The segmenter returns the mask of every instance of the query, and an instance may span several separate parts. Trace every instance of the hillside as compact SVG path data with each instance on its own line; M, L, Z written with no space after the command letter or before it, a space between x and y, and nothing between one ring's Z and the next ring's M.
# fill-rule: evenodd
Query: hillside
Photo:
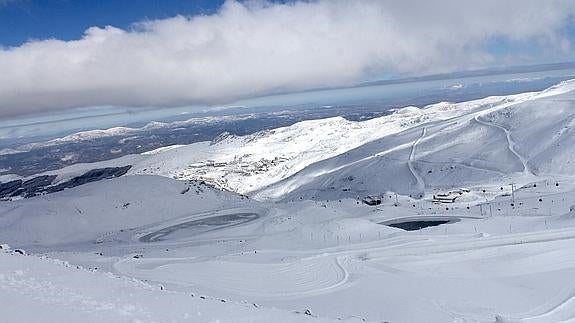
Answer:
M131 155L114 160L90 164L78 164L42 175L58 175L57 184L95 168L132 165L128 175L157 175L183 180L201 180L222 189L250 195L259 199L277 199L320 195L333 198L382 193L388 190L412 196L423 195L423 188L440 189L463 186L517 182L525 184L539 176L546 178L556 175L570 176L575 174L570 143L575 105L573 101L575 82L568 81L541 92L501 97L493 97L461 103L439 103L421 108L409 107L398 109L389 115L362 122L349 121L339 117L301 122L291 126L264 131L245 136L224 133L213 141L181 146L165 147L139 155Z
M340 118L311 121L241 137L225 133L212 142L170 147L100 163L79 164L18 182L23 186L48 181L60 191L23 198L16 196L0 203L0 242L24 249L33 256L24 256L13 250L0 256L0 300L13 306L7 314L16 316L19 308L31 308L53 320L85 316L88 321L155 321L159 317L176 321L236 322L233 312L250 322L289 322L333 320L347 322L437 322L526 323L571 322L575 317L575 286L570 282L575 265L575 197L572 120L575 113L575 82L569 81L541 92L455 103L440 103L422 108L407 107L383 117L364 122L353 122ZM69 186L106 167L124 167L131 166L124 176ZM104 301L118 298L117 306Z
M299 196L325 198L353 197L358 194L378 194L388 191L419 197L430 191L469 186L486 186L507 185L514 182L521 186L533 181L575 175L575 169L572 161L575 154L572 123L575 112L574 82L567 82L540 93L520 96L486 100L454 105L444 104L428 107L419 112L424 115L433 114L435 110L442 110L447 117L439 121L433 120L390 135L384 136L344 153L311 165L290 177L258 191L257 196L261 198L294 198Z

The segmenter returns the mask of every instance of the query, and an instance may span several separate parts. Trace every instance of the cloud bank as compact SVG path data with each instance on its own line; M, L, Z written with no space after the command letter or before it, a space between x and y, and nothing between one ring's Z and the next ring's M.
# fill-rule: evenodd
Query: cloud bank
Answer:
M31 41L18 47L0 49L0 117L89 105L154 106L172 106L192 104L220 104L247 97L280 91L295 91L313 87L343 85L384 75L405 73L412 74L441 72L486 66L498 60L486 48L490 41L501 39L511 42L532 42L551 55L561 56L571 53L572 47L565 30L575 14L575 0L493 0L471 1L449 0L428 1L410 0L317 0L276 4L263 1L238 2L228 0L215 15L174 18L136 23L129 31L111 27L87 29L82 39L72 41L50 40Z

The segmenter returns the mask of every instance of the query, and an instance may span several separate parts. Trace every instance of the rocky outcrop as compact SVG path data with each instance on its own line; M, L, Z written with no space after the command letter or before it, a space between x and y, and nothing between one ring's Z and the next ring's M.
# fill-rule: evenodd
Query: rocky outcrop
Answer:
M22 184L22 180L16 180L5 183L0 183L0 198L7 196L10 196L20 188Z
M29 197L37 195L40 192L53 183L57 176L55 175L42 175L23 182L20 186L16 191L11 194L15 196Z
M68 188L72 188L78 186L88 183L122 176L126 174L132 166L128 165L121 167L114 167L95 169L89 171L79 176L73 178L65 182L56 185L52 185L57 176L55 175L44 175L35 177L26 181L16 180L5 183L0 183L0 199L4 200L19 197L27 198L43 194L47 194L61 191Z
M48 187L46 191L48 193L52 193L64 190L64 189L71 188L93 182L99 181L105 179L109 179L122 176L126 174L132 166L128 165L123 167L111 167L107 168L95 169L89 171L80 176L75 177L68 181L59 184L54 186Z

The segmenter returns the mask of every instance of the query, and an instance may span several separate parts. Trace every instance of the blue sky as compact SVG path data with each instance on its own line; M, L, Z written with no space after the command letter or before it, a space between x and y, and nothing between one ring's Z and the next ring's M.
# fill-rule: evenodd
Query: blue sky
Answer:
M218 105L257 96L323 87L351 85L371 80L434 74L493 67L575 61L575 0L489 0L475 1L445 0L337 0L249 1L227 0L0 0L0 85L0 118L80 107L108 105L126 107L174 107L188 105Z
M17 46L30 39L38 39L55 38L65 40L79 39L87 28L94 26L101 26L112 25L123 29L128 28L132 23L144 20L165 19L179 14L192 16L200 14L213 14L222 4L224 0L8 0L4 0L4 4L0 1L0 45L5 46Z

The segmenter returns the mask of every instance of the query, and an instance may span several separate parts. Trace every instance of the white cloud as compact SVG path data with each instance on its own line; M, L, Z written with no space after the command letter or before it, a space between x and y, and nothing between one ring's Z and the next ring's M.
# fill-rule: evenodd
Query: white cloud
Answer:
M228 1L217 14L209 16L182 17L138 23L133 30L123 30L112 27L88 29L82 39L74 41L46 40L29 42L19 47L0 49L0 117L12 115L87 105L164 106L199 103L219 103L272 91L297 90L312 87L347 84L385 73L429 73L484 66L493 62L494 58L484 48L485 42L497 36L517 41L536 41L548 51L559 54L571 51L571 45L563 32L565 25L575 12L575 0L494 0L472 1L450 0L431 1L359 0L321 0L278 4L256 1L243 4L235 1Z

